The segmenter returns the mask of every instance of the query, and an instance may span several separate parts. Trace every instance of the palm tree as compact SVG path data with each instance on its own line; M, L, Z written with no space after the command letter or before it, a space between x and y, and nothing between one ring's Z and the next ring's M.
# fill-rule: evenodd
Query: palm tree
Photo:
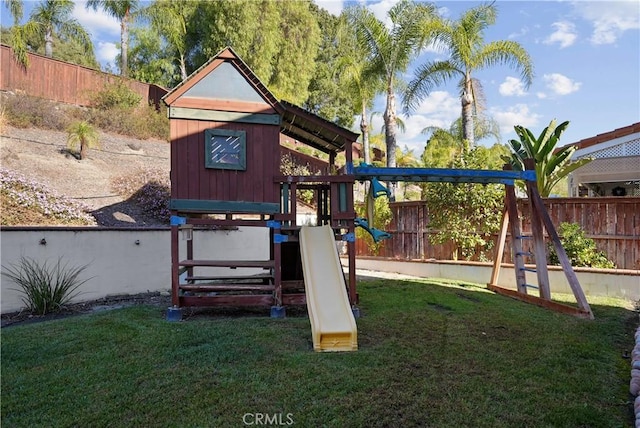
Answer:
M128 74L128 53L129 31L129 27L138 12L139 6L139 0L88 0L86 4L86 8L92 8L95 12L100 6L106 13L120 21L121 31L121 57L120 74L125 78Z
M403 108L407 112L414 110L433 88L454 78L458 78L462 110L462 125L463 135L471 147L475 144L474 131L474 116L482 111L479 102L481 90L480 82L472 76L478 70L498 64L506 64L520 71L523 82L529 87L533 78L533 67L529 55L521 45L513 41L496 41L485 43L483 35L485 29L496 22L497 11L493 3L473 8L465 12L457 22L441 19L433 27L433 35L436 46L445 48L449 53L449 59L430 61L419 66L416 70L414 79L410 82L406 91Z
M68 148L71 150L76 150L76 148L79 144L79 160L86 158L86 149L89 148L98 147L99 143L99 137L98 133L92 125L85 121L78 121L71 124L67 129L68 136L67 141Z
M23 16L23 0L3 0L3 2L9 10L14 19L14 26L18 25Z
M530 130L521 126L515 126L514 128L520 140L510 140L509 144L513 152L510 161L514 170L524 170L524 160L528 158L534 159L538 190L541 197L548 197L556 184L570 173L592 160L591 158L583 158L574 162L570 161L571 156L577 149L576 145L562 147L556 150L555 148L561 135L570 123L566 121L557 126L554 118L536 139Z
M144 8L143 13L150 18L152 26L166 39L169 45L177 51L178 55L178 60L181 79L184 80L188 77L186 66L186 45L187 23L193 11L197 7L197 3L190 0L157 0L145 9Z
M377 19L374 14L363 5L353 6L347 9L346 13L359 41L367 55L365 68L384 82L384 88L386 96L386 105L384 114L386 151L387 155L387 167L396 167L396 157L397 138L396 89L403 84L402 74L406 71L411 60L415 58L428 42L429 30L429 25L436 13L435 5L424 3L416 3L406 0L402 0L389 9L388 16L390 22L389 26Z
M53 52L54 36L58 34L72 38L79 41L87 54L92 53L93 47L89 35L79 23L79 22L71 17L74 6L73 0L44 0L34 8L27 23L16 31L13 37L15 45L14 49L26 51L26 46L28 38L34 36L45 40L45 56L49 57L53 57Z

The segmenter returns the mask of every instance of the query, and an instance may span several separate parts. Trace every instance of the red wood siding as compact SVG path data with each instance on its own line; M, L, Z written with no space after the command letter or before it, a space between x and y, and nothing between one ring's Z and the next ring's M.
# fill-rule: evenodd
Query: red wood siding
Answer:
M553 222L558 227L561 222L579 223L585 231L586 236L594 240L599 250L604 251L617 267L623 269L640 269L640 198L636 197L610 198L550 198L543 200ZM378 253L374 254L363 239L357 239L357 255L374 255L398 259L426 260L430 259L445 260L451 259L453 248L452 243L432 244L429 237L435 232L428 228L428 213L424 202L402 202L391 204L393 219L386 231L391 234L392 238L383 242ZM525 234L531 232L531 225L528 218L529 208L527 200L518 200L518 210L526 216L522 220L522 230ZM503 262L511 263L510 237L507 238ZM525 240L523 249L528 250L529 242Z
M1 72L0 85L0 91L21 91L31 96L43 98L58 102L86 106L90 105L91 95L103 88L105 84L111 84L121 77L89 68L29 53L29 67L24 69L14 60L12 49L3 44L0 48L0 68ZM154 103L157 107L167 91L163 88L129 79L122 79L125 84L133 91L141 96L141 105L145 106L149 103Z
M171 119L171 159L172 199L214 200L279 203L279 189L273 178L279 174L280 155L279 144L279 126L273 125L202 121L195 120ZM204 151L204 130L213 128L246 131L246 171L211 169L205 168Z

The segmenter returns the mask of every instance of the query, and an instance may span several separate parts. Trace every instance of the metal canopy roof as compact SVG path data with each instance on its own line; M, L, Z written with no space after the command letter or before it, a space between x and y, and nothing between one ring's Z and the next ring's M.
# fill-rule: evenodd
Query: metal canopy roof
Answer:
M281 116L282 114L281 132L286 135L324 152L339 152L344 150L347 142L355 142L359 135L320 117L300 107L286 101L280 101L279 103L282 108Z

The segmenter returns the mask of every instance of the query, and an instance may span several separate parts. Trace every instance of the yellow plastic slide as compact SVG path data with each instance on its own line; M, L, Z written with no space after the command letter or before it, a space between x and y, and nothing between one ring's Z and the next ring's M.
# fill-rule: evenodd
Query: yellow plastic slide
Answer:
M300 233L300 246L308 312L311 324L314 351L357 351L357 327L349 301L344 277L336 246L333 230L329 225L315 227L302 227Z

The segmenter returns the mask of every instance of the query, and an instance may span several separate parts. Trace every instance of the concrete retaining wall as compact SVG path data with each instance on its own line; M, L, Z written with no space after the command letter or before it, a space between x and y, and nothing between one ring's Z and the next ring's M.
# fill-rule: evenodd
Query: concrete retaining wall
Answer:
M421 277L442 278L484 284L488 283L491 277L492 263L440 261L402 261L374 258L357 258L357 268L375 271L392 272ZM640 299L640 270L625 270L576 268L575 271L586 296L605 296L635 300ZM549 266L549 278L552 292L573 294L562 269L555 266ZM515 289L515 271L512 265L503 265L497 285L507 288ZM534 273L527 273L527 282L533 285L538 285Z
M92 278L80 288L76 301L92 300L115 294L133 294L150 291L165 291L171 288L170 230L166 229L146 230L121 230L88 228L34 229L8 229L0 230L1 263L3 267L16 264L23 255L42 263L47 262L49 266L55 264L60 257L71 266L89 265L80 278ZM267 228L246 227L225 231L194 231L194 257L202 259L269 260L268 240L269 232ZM13 289L17 286L12 281L3 276L0 281L1 313L13 312L22 308L21 294ZM186 241L181 240L181 259L186 257ZM231 271L238 275L254 272L249 269L238 269Z

